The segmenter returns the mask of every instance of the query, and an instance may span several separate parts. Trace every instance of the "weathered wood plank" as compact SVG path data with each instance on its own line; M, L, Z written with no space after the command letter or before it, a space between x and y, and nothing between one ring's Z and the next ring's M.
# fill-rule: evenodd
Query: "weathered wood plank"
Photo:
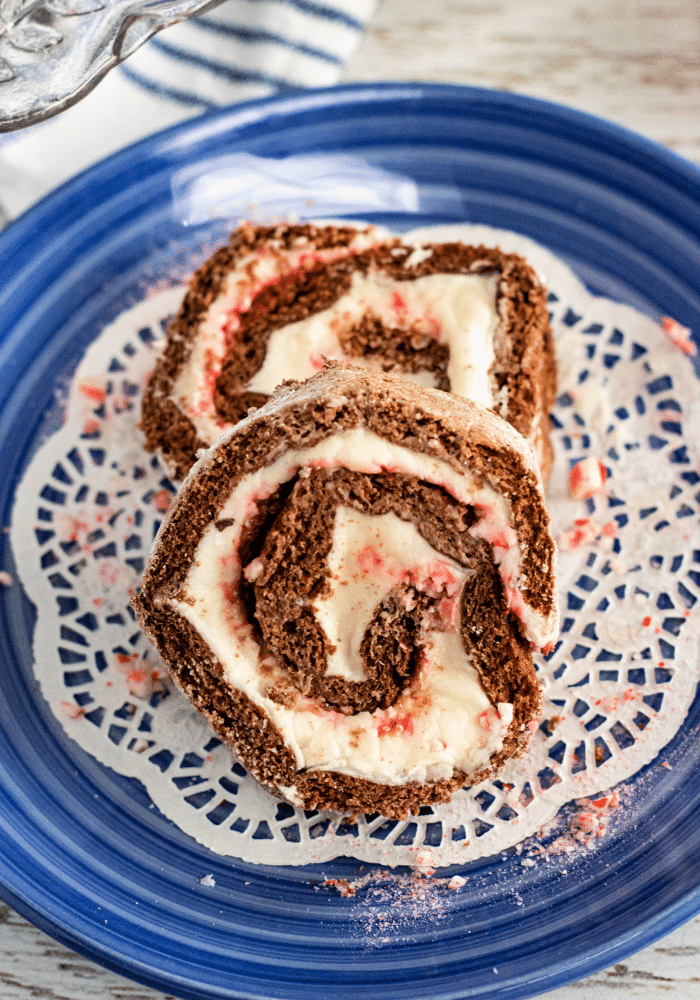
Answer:
M646 135L700 164L700 6L696 0L666 0L658 5L644 0L586 0L439 0L384 0L344 74L345 82L382 79L438 81L504 89L562 103L604 117Z
M26 1000L31 997L46 1000L173 1000L170 995L138 985L102 968L62 946L28 923L9 907L0 904L0 995L3 1000ZM700 1000L700 916L656 944L645 949L625 962L617 964L596 975L546 994L552 1000L574 1000L584 994L587 1000L607 1000L613 992L638 1000L647 1000L663 996L671 1000Z

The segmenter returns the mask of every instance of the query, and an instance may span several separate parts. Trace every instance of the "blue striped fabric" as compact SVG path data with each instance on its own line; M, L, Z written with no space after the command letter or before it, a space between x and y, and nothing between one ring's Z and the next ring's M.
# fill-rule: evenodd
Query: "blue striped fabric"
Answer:
M266 30L247 28L239 25L219 23L212 19L202 16L192 22L199 29L213 32L219 36L235 38L240 42L249 43L267 43L281 46L298 52L340 66L343 60L337 55L298 41L294 41L278 33Z
M208 109L250 97L257 97L291 87L331 85L337 81L342 66L354 48L366 21L373 11L375 0L332 0L322 3L311 0L229 0L207 14L167 29L141 48L118 70L135 85L165 101L178 103L185 108Z

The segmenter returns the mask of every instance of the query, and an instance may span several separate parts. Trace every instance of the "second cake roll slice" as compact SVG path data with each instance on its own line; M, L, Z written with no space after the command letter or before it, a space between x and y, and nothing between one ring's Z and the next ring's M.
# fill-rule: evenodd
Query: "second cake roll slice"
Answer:
M199 448L205 447L245 415L250 407L261 405L284 379L307 379L332 359L401 375L404 379L451 392L496 410L523 434L534 448L545 479L551 463L547 413L555 392L555 364L544 287L528 264L518 255L456 242L414 247L373 228L300 225L263 229L244 226L196 275L179 313L169 329L166 346L145 395L142 422L148 448L161 450L178 477L185 476Z

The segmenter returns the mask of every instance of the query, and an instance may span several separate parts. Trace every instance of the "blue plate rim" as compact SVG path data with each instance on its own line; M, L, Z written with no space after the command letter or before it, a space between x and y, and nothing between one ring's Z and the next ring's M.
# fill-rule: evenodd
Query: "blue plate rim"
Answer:
M194 138L200 129L203 133L217 133L223 121L230 123L230 128L237 128L291 111L315 110L360 103L445 97L485 106L492 105L537 116L547 116L562 124L588 127L618 148L621 144L646 155L675 174L685 174L690 182L700 185L700 167L659 143L628 128L591 113L551 101L523 94L465 85L402 81L384 81L376 83L350 83L315 89L292 89L276 95L245 101L189 118L146 137L97 161L56 187L14 219L0 233L0 248L7 238L15 239L25 226L31 226L45 214L52 216L54 204L65 199L72 190L83 187L87 177L111 176L114 164L147 158L150 152L168 149L178 137L186 134Z

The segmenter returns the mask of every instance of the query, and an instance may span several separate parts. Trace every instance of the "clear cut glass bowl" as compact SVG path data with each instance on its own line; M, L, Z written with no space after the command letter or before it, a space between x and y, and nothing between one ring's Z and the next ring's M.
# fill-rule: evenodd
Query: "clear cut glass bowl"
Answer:
M144 42L164 27L217 6L219 0L42 0L0 0L0 131L8 131L28 126L60 112L86 95L107 72L129 56Z

